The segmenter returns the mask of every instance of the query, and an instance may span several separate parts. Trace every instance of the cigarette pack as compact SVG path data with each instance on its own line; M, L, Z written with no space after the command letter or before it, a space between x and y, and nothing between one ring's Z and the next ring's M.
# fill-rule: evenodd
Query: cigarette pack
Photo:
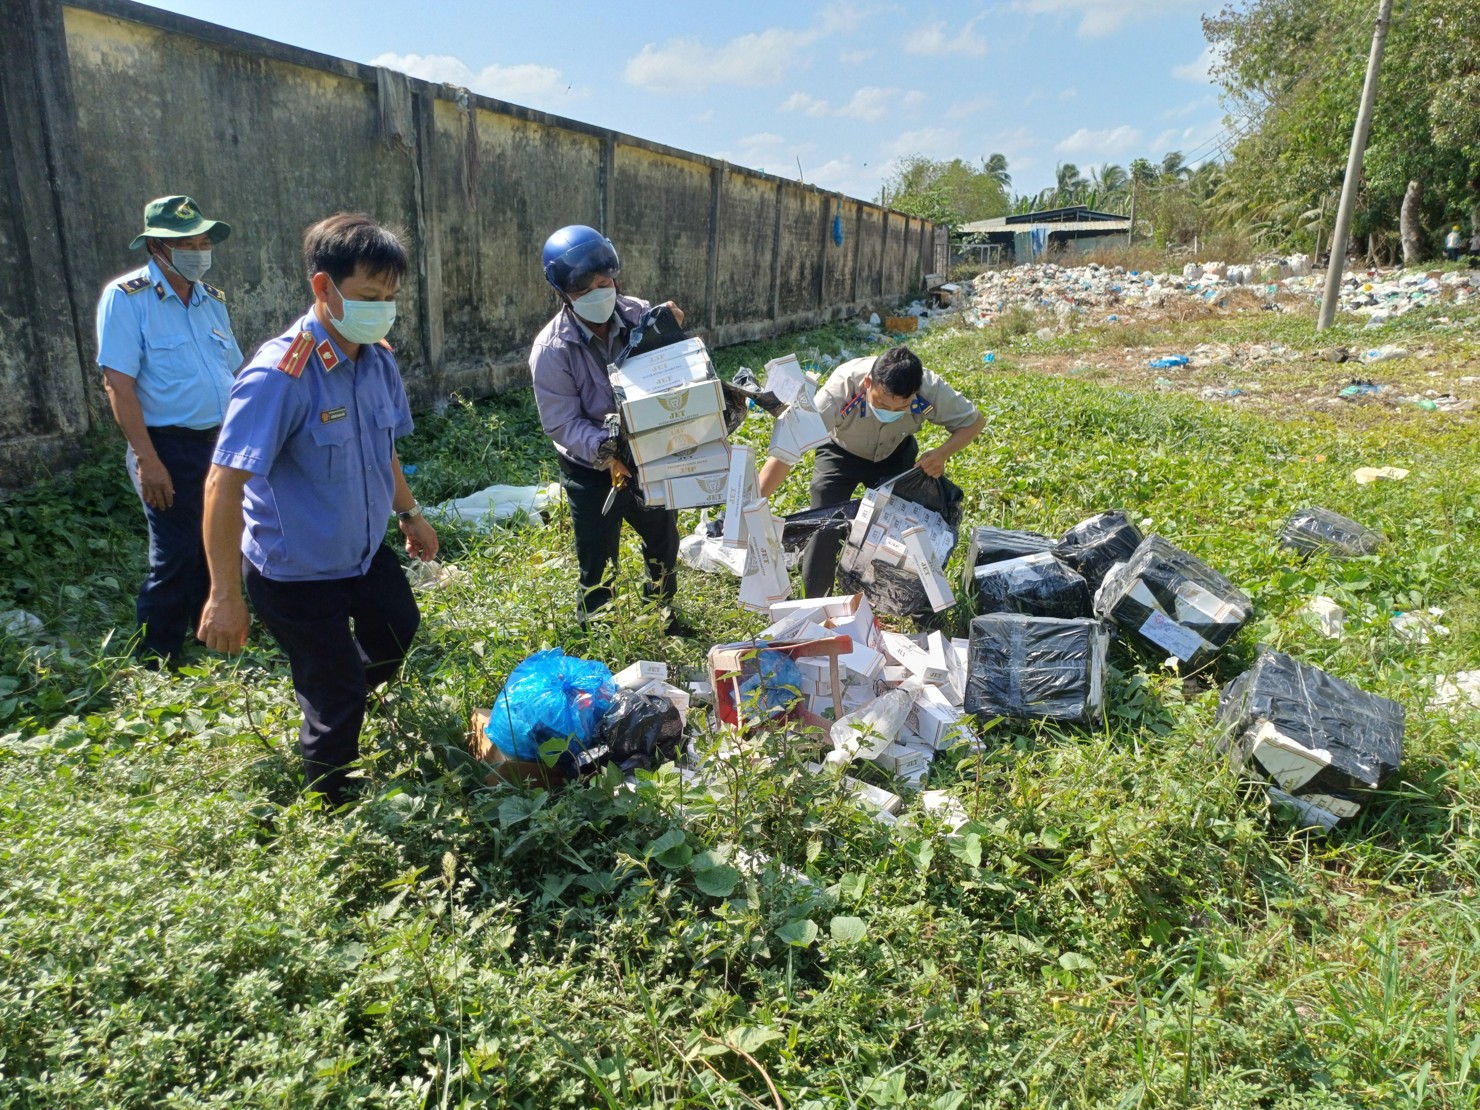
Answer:
M665 681L668 677L668 668L665 662L640 660L618 672L613 677L618 688L629 689L636 689L655 681Z

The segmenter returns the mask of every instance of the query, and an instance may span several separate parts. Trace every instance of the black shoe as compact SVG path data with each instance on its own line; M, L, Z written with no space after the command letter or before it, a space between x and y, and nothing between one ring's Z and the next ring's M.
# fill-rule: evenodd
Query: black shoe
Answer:
M697 634L694 628L676 614L672 614L665 627L664 633L666 636L687 639L694 638Z

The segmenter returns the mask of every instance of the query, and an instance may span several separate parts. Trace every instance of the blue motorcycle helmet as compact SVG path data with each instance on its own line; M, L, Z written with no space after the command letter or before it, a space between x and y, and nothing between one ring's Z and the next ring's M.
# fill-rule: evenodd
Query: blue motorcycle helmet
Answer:
M621 267L619 255L611 241L595 229L585 225L570 225L553 232L545 242L542 253L542 263L546 281L563 296L582 287L594 275L617 276Z

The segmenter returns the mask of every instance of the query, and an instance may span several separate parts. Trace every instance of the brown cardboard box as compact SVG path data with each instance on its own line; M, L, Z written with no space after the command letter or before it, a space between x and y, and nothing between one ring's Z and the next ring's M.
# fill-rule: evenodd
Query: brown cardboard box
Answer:
M914 316L894 317L884 317L883 324L883 330L890 332L903 333L916 331L918 326L918 318Z
M550 767L539 761L509 760L488 738L485 731L489 718L489 709L480 708L473 711L467 738L470 753L491 770L485 781L490 785L506 782L517 785L555 788L566 782L566 777L558 768Z

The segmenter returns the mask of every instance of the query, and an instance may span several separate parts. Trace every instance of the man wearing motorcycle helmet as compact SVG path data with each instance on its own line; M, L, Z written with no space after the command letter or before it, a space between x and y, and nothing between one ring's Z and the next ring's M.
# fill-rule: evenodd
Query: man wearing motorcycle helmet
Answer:
M672 614L679 540L675 511L643 505L635 496L631 471L617 456L617 442L607 418L619 411L607 369L650 304L622 294L616 282L621 262L613 243L593 227L573 225L556 230L546 241L541 257L545 278L560 298L561 308L534 339L529 358L535 398L543 429L555 445L561 483L570 504L581 588L579 611L582 623L609 602L620 550L621 526L624 519L639 536L650 581L649 594L657 597L668 613L667 633L682 634L683 624ZM681 326L684 313L670 301L668 305ZM626 484L613 493L619 479Z

